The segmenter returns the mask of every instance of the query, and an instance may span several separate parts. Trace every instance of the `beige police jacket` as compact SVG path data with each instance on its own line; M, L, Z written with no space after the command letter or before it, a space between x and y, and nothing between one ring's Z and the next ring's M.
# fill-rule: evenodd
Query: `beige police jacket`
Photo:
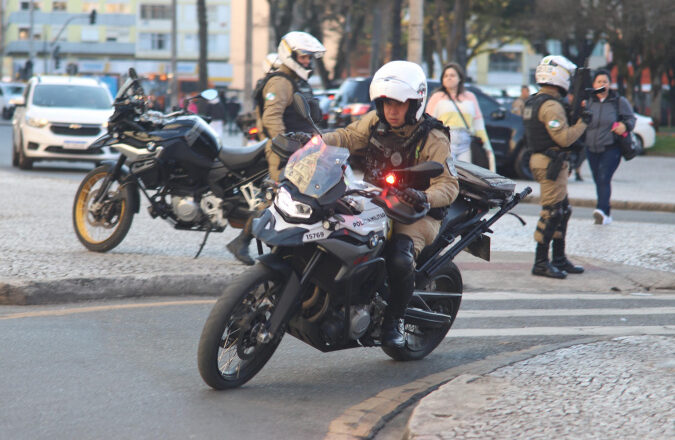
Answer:
M459 191L459 184L454 172L454 168L450 154L450 142L442 131L435 129L430 132L416 164L431 161L438 162L444 166L444 172L431 180L429 188L425 192L432 208L449 206L456 198ZM348 148L352 154L368 147L370 134L379 121L376 111L371 111L363 117L344 128L323 135L323 139L328 144ZM407 125L398 129L392 129L389 135L400 137L402 142L409 137L417 126L417 124L413 126Z

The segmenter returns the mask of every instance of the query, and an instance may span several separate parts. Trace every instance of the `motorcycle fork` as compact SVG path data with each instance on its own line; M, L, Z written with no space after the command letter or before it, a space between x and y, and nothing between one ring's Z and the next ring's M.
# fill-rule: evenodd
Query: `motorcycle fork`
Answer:
M126 157L121 154L118 160L112 170L105 177L101 187L101 190L94 200L94 203L98 203L102 201L105 194L107 194L109 188L113 181L119 178L122 166L123 166L126 159Z
M280 299L270 318L268 329L269 334L273 337L277 335L282 325L286 323L301 301L303 293L307 286L308 282L323 254L322 250L316 249L300 278L292 268L288 267L290 274L284 287L280 295Z

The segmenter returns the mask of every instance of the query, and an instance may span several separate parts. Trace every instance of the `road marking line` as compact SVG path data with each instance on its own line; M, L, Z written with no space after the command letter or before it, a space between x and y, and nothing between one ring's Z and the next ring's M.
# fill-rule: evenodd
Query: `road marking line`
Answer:
M446 336L446 338L459 337L491 337L514 336L546 336L569 335L605 336L624 335L666 335L675 334L675 326L593 326L579 327L572 326L568 327L536 327L514 328L489 328L467 329L451 329Z
M560 316L591 316L642 315L660 315L675 314L675 307L651 307L647 308L604 308L576 309L516 309L494 310L459 310L458 318L482 318L505 317L541 317L545 316L549 317Z
M0 320L17 319L37 317L58 316L62 316L83 313L87 313L103 311L129 309L136 309L154 307L176 306L189 305L210 304L215 303L216 299L210 300L195 300L173 301L169 301L135 304L124 304L100 306L81 307L55 310L38 311L34 312L17 313L3 316L0 316Z

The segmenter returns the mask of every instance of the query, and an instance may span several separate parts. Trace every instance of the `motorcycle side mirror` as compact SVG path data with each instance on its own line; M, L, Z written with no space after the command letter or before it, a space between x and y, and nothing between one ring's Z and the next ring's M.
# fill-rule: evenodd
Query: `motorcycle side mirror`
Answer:
M133 67L130 67L128 73L130 78L131 78L134 80L138 79L138 77L137 73Z
M210 102L211 101L215 101L218 97L218 92L214 89L209 89L202 91L200 95L203 99Z
M320 135L321 133L317 126L315 124L311 117L311 113L309 104L303 95L297 92L295 92L293 96L293 104L294 108L313 128L315 133Z

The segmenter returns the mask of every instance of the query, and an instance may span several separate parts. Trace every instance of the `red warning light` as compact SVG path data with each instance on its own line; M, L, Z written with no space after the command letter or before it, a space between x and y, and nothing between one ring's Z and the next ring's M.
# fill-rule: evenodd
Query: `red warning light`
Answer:
M396 176L393 174L388 174L385 178L386 183L390 185L394 185L396 182Z

